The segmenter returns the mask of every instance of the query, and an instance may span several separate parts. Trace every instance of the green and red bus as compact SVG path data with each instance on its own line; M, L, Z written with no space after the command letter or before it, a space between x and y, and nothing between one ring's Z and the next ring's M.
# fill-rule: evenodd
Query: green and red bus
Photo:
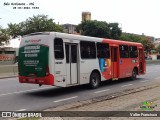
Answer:
M117 40L101 38L92 37L77 35L63 33L53 32L39 32L37 33L33 33L22 37L19 50L18 64L19 74L19 83L29 83L43 85L48 85L64 87L79 85L84 84L89 84L93 88L98 87L101 81L112 80L117 80L121 78L125 78L136 79L136 75L141 75L146 73L146 66L144 50L143 44L139 43Z

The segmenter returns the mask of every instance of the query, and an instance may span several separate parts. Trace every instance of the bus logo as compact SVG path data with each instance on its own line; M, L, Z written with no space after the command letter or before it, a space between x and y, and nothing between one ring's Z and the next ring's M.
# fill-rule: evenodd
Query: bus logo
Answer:
M36 40L25 40L25 43L36 43L41 41L41 39L36 39L38 40L34 39Z
M11 112L2 112L2 117L11 117Z

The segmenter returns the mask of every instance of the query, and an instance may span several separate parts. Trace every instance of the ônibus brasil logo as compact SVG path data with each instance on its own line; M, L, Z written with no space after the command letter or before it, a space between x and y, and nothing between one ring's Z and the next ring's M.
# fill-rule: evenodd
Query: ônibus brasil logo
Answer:
M33 40L25 40L25 43L36 43L41 41L41 39L36 39L38 40L35 39Z
M157 107L157 104L154 105L152 101L144 101L142 106L139 107L143 110L154 110L155 107Z

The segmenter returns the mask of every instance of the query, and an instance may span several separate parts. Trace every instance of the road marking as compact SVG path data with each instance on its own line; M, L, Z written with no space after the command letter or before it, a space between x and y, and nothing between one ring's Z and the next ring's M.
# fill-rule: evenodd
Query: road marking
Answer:
M73 96L73 97L62 99L54 101L52 102L59 102L68 100L73 99L79 97L77 96Z
M27 109L18 109L20 110L16 110L19 111L25 111Z
M105 90L97 91L93 93L98 93L108 91L111 89L106 89Z
M46 87L44 88L34 89L23 91L15 92L3 94L0 94L0 97L3 96L15 94L23 93L27 92L40 90L48 88L52 88L50 87Z
M148 71L145 73L150 73L154 71Z
M144 81L139 81L142 82L146 82L150 80L142 80Z
M155 80L160 79L160 77L154 78L157 79Z
M129 84L125 85L121 86L121 87L125 87L133 85L134 84Z
M6 80L6 82L10 81L14 81L14 80L18 81L18 79L14 79L13 77L13 79L9 78L0 78L0 82L5 82Z

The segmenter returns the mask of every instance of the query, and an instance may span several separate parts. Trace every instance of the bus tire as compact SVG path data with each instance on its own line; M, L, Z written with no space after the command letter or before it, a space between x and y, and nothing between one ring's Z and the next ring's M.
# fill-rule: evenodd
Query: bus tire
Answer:
M131 80L136 80L137 76L137 72L135 68L134 68L132 72Z
M90 84L89 82L90 88L94 89L98 87L100 83L100 76L98 72L92 72L90 76Z

